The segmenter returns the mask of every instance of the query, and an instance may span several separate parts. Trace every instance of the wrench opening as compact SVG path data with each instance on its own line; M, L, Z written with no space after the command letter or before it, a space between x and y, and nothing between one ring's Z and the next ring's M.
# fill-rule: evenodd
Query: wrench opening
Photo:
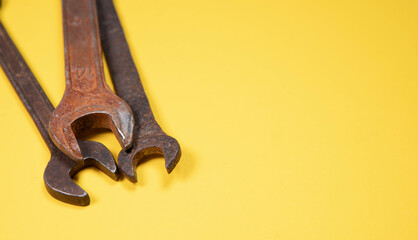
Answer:
M73 132L76 137L82 139L82 133L85 137L86 133L91 134L92 132L88 130L101 129L111 130L116 137L120 145L124 146L126 150L130 148L133 142L126 143L126 137L124 133L120 131L118 125L120 125L117 120L110 115L106 113L102 113L93 113L85 115L77 119L71 123L71 128Z

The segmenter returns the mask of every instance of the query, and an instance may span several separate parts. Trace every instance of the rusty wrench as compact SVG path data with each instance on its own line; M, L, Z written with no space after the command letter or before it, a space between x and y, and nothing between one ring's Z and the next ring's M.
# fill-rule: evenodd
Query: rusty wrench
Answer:
M80 132L92 128L104 128L111 129L116 136L120 144L124 150L128 150L132 144L132 135L134 124L134 120L132 112L129 106L120 98L113 93L105 82L102 58L102 52L98 30L96 6L95 0L62 0L64 41L66 74L66 87L64 95L61 101L55 110L49 122L49 133L51 138L58 148L74 160L79 161L83 159L75 136Z
M90 201L88 194L74 182L72 181L72 177L79 171L88 166L94 166L116 181L118 177L117 167L113 157L106 147L97 142L89 141L81 141L79 142L84 159L79 163L73 161L58 149L50 139L47 132L48 122L54 109L47 97L12 41L1 22L0 23L0 64L23 103L33 119L39 131L51 153L51 158L44 172L44 182L47 190L54 198L67 203L83 206L88 205Z
M132 182L137 182L137 177L134 168L138 163L140 159L147 155L158 154L165 156L165 166L169 174L172 171L180 159L181 153L180 147L177 140L167 135L161 128L155 120L137 70L129 49L124 33L113 4L112 0L97 0L100 30L102 44L116 93L131 106L135 117L134 142L132 148L127 151L121 151L118 156L118 166L122 173Z

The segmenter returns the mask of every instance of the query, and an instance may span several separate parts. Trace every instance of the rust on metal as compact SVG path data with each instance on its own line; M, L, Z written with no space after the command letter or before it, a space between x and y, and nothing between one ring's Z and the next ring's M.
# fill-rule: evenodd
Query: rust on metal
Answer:
M137 182L136 172L134 168L143 157L154 154L164 155L165 159L165 166L169 174L172 171L180 159L181 153L180 147L177 140L167 135L161 128L156 121L151 110L150 105L141 82L139 75L129 49L124 33L113 4L112 0L97 0L101 40L113 83L117 94L130 105L133 111L136 123L133 136L134 142L132 148L127 151L121 151L118 156L118 165L120 170L131 182Z
M21 100L30 114L51 153L51 158L44 172L44 180L47 191L55 198L64 202L76 205L85 206L89 204L90 199L87 193L72 180L73 176L82 169L89 166L94 166L102 171L116 181L118 177L117 167L112 155L105 146L99 143L91 141L80 141L79 144L84 157L82 161L78 162L73 161L58 149L51 140L48 134L48 122L54 110L53 106L47 97L21 55L8 35L0 21L0 64Z
M49 122L49 135L59 149L74 160L81 161L83 156L76 139L77 134L85 130L93 128L104 128L111 129L117 138L124 151L128 150L132 146L133 138L134 118L131 110L127 103L113 93L105 82L102 58L102 53L98 28L98 23L96 7L96 2L93 0L62 0L63 16L64 44L66 73L66 87L63 98L55 110Z

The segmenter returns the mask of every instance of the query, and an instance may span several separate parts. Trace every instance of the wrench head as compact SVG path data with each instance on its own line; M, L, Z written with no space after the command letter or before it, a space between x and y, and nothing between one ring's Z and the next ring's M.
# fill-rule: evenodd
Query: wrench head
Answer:
M133 134L134 120L132 111L128 105L121 99L115 95L105 92L98 94L80 94L74 91L72 94L66 93L60 103L54 111L49 123L49 135L58 148L73 160L82 162L83 156L77 142L76 135L81 132L93 128L104 128L112 130L124 150L130 149L133 141Z
M177 140L167 135L159 135L155 136L144 136L136 139L131 149L127 151L120 151L118 158L118 166L121 172L129 181L133 182L137 182L137 174L134 168L139 164L140 160L147 156L156 154L164 156L165 160L165 166L168 173L171 173L174 168L177 164L181 156L181 151L180 146Z
M87 167L94 166L116 181L119 175L116 164L112 155L106 147L100 143L91 141L79 141L79 145L83 154L84 158L82 162L76 162L57 149L52 152L52 156L44 172L44 182L47 190L50 194L52 196L58 200L71 204L81 206L87 206L91 202L88 194L72 180L73 176L82 169Z

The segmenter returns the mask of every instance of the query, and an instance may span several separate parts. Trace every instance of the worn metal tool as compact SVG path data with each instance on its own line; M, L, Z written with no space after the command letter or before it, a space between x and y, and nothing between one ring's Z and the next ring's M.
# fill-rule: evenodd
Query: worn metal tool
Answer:
M51 153L51 158L44 172L44 180L47 191L55 198L66 203L83 206L88 205L90 201L88 194L71 179L77 172L86 167L93 166L99 169L116 181L118 177L117 167L113 157L106 147L97 142L89 141L79 141L79 143L84 159L78 163L72 160L59 150L49 138L47 129L49 120L54 109L51 103L40 86L21 55L8 35L0 21L0 64L13 86L18 95L33 119L39 131Z
M80 161L83 157L76 140L76 135L80 132L92 128L104 128L111 129L117 138L124 150L128 150L132 144L133 136L134 119L130 107L121 99L114 94L105 82L102 58L102 52L98 30L97 13L95 0L62 0L65 56L66 76L66 88L63 98L51 117L49 124L49 133L51 138L57 146L72 159Z
M134 168L138 163L140 159L148 155L157 154L165 156L165 166L169 174L172 171L180 159L181 153L180 147L177 140L165 134L154 118L152 111L130 52L124 33L113 4L112 0L97 0L100 30L102 44L116 93L131 106L135 117L134 141L133 146L130 150L120 152L118 158L118 166L122 173L132 182L137 182L137 177Z

